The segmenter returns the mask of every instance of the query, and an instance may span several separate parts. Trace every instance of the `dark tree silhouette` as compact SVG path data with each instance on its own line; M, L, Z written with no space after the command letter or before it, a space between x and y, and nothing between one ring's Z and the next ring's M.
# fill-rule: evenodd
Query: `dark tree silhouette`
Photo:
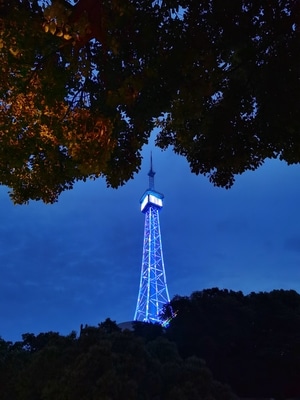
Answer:
M122 400L125 398L129 400L152 400L156 399L173 400L188 400L213 398L217 400L236 400L235 396L228 387L214 380L211 373L206 367L204 362L196 357L191 357L185 360L180 357L175 344L170 342L164 336L158 336L153 340L145 339L136 332L120 330L115 323L108 319L96 327L87 326L81 329L78 339L74 333L65 337L52 332L37 335L31 334L23 334L23 341L14 344L0 340L0 371L1 399L6 400L12 399L17 400L67 400L104 399Z
M7 0L0 3L0 182L12 189L11 195L14 202L23 203L31 199L55 202L62 191L71 188L75 181L103 176L109 186L117 187L131 178L140 168L142 148L154 127L158 128L157 145L163 149L172 146L175 152L186 157L193 173L207 175L214 184L228 188L233 184L235 175L259 167L266 158L279 158L289 163L298 163L300 159L300 140L298 111L300 107L300 78L299 36L300 6L297 0L271 0L266 2L242 0L223 1L217 0L170 0L149 2L145 0L80 0L74 5L65 0Z
M189 297L176 296L171 302L171 307L177 310L177 317L171 321L167 334L168 338L177 344L180 356L185 357L195 355L206 360L208 366L213 372L217 379L230 385L237 395L244 397L266 397L283 398L296 397L300 396L300 390L298 382L300 370L300 339L299 335L300 323L300 295L294 291L275 290L269 293L252 293L246 296L239 292L224 290L213 288L194 293Z

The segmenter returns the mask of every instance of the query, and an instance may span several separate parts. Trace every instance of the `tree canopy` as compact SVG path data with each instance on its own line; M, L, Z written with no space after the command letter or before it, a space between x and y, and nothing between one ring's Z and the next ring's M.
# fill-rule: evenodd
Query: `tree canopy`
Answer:
M277 290L247 294L225 289L213 288L195 292L188 296L175 296L165 310L167 316L172 306L172 315L176 310L176 318L171 319L169 326L165 328L157 324L134 322L131 330L123 330L108 318L96 327L90 326L81 326L79 336L74 332L66 336L51 332L37 334L29 333L22 334L22 340L14 343L0 339L0 378L1 400L48 400L123 399L126 392L126 399L139 400L179 399L184 400L206 399L227 400L241 398L297 399L300 395L299 381L300 367L300 295L292 290Z
M175 296L171 302L171 306L177 313L176 318L172 319L166 334L169 339L177 344L180 356L184 358L195 355L204 359L216 378L222 382L229 384L234 392L241 398L268 398L283 399L299 397L300 393L299 385L300 361L300 295L293 290L274 290L270 292L251 293L244 296L242 292L237 292L225 289L212 288L192 293L189 297ZM166 312L170 312L168 305Z
M6 342L0 338L0 380L2 400L54 400L93 400L104 399L121 400L125 398L129 400L191 400L200 399L235 400L236 398L228 386L214 380L212 375L201 358L193 357L182 359L179 355L175 344L170 342L164 337L158 335L151 340L147 340L134 332L120 330L111 320L107 320L96 327L83 327L78 337L73 333L65 337L55 332L41 333L37 335L29 333L22 335L22 341L14 343Z
M76 180L104 177L108 186L117 187L125 183L139 170L141 162L141 150L154 128L158 129L156 144L163 149L171 146L175 152L186 157L193 173L207 175L213 184L228 188L233 184L235 175L259 167L266 158L279 158L289 163L300 162L300 120L297 113L300 108L300 72L299 40L300 5L298 0L233 0L226 2L219 0L159 0L151 2L144 0L80 0L74 4L65 0L7 0L0 2L0 183L11 188L11 197L15 203L25 203L31 199L54 203L63 190L71 188Z

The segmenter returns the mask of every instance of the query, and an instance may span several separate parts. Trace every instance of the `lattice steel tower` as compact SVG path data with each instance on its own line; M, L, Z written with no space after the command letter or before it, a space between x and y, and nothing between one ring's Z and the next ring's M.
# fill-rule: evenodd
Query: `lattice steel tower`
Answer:
M134 320L148 322L164 324L160 317L163 305L170 302L166 279L163 256L160 227L159 218L159 212L163 205L163 201L164 195L154 190L154 177L155 173L152 167L152 154L151 161L150 170L148 174L149 178L149 187L142 196L140 202L141 206L141 210L145 215L143 250L142 265L139 290Z

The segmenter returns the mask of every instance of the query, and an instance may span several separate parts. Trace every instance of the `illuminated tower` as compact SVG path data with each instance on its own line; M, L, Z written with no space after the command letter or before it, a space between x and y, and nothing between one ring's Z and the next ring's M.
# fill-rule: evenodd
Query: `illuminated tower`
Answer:
M145 215L143 250L142 265L139 290L134 320L148 322L163 324L163 321L159 318L163 305L170 302L166 279L163 257L159 217L159 212L163 205L162 201L164 196L160 193L154 190L154 177L155 173L152 168L152 154L150 170L148 174L149 178L149 187L142 196L140 202L141 206L141 210Z

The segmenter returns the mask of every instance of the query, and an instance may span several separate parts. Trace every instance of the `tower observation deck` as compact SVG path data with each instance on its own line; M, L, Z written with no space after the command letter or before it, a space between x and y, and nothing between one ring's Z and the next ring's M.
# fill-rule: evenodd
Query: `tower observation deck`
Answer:
M163 205L163 195L154 189L154 179L155 173L152 167L152 155L150 170L148 174L149 178L149 187L144 193L140 200L141 210L145 215L143 250L141 273L139 290L134 320L148 322L164 324L160 316L163 306L170 301L166 279L162 247L159 217L159 212Z

